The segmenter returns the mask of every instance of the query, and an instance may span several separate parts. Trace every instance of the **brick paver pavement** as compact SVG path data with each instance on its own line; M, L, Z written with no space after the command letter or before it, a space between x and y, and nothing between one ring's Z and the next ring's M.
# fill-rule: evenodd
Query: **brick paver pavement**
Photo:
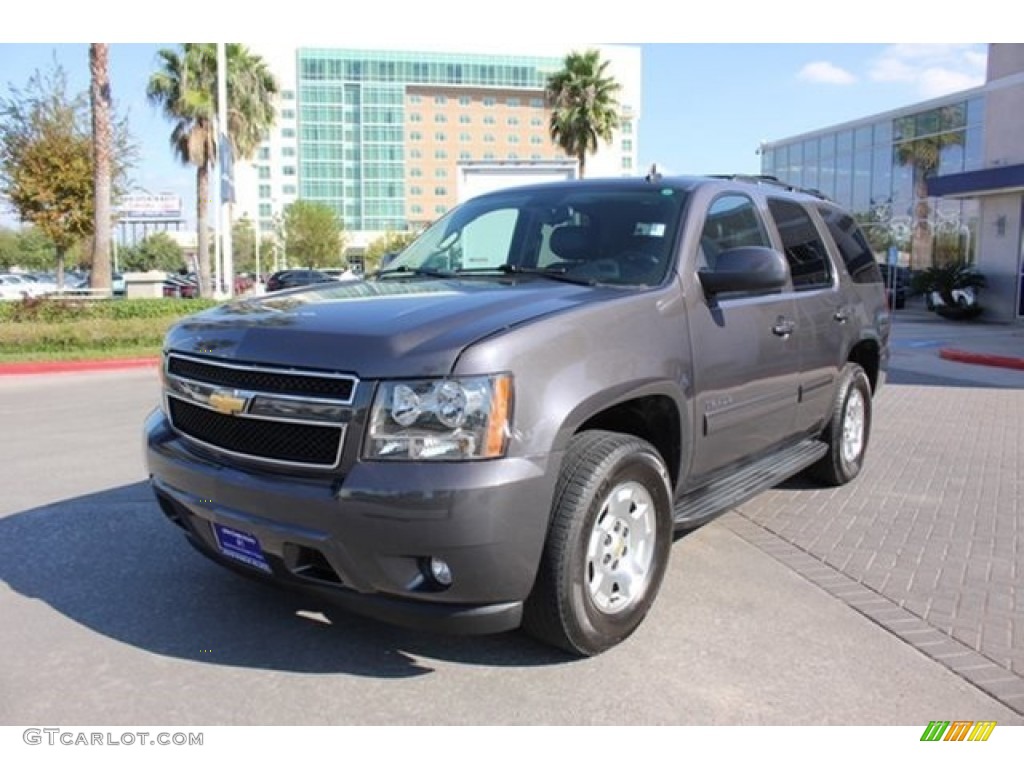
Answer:
M839 489L822 489L797 479L762 495L727 515L721 522L770 553L790 563L797 571L1020 712L1024 712L1024 389L996 389L970 385L930 386L889 384L876 399L873 432L865 468L856 482Z

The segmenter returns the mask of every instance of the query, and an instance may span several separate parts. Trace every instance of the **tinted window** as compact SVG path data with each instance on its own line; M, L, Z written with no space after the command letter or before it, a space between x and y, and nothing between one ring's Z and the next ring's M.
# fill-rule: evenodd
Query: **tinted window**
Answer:
M879 267L869 244L860 228L851 216L840 210L827 206L820 206L819 210L840 253L849 274L855 283L878 283L883 280Z
M831 286L831 270L826 248L808 212L800 205L792 202L771 197L767 203L782 238L784 252L790 267L794 289L799 291Z

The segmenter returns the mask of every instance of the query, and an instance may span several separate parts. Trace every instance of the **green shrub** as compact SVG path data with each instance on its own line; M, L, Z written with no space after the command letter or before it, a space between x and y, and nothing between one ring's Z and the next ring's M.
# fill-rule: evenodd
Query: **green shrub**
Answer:
M59 360L155 355L159 353L166 333L172 324L182 318L217 304L213 300L147 299L103 300L50 299L43 298L12 302L0 302L0 361Z
M18 301L0 302L0 322L29 323L75 323L89 319L174 318L190 315L216 305L216 301L209 299L184 300L175 298L153 299L56 299L43 297Z
M175 322L175 318L133 318L129 319L92 318L74 323L59 322L13 323L0 324L0 348L5 359L36 352L102 352L121 348L148 349L155 353L161 347L163 338L170 326Z

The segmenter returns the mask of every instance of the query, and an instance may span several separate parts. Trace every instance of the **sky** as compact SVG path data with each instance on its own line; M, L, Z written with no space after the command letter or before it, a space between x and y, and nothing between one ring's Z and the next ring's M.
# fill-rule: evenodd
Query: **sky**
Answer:
M549 40L565 39L567 50L580 42L611 42L641 45L643 80L637 168L645 169L655 162L667 173L758 173L758 144L894 109L983 83L987 44L966 42L938 43L916 40L913 44L770 42L773 33L799 41L796 29L763 28L762 6L738 2L731 29L736 38L752 40L744 43L701 41L708 17L696 16L690 40L678 33L675 42L635 43L665 36L665 26L646 22L645 9L670 7L636 0L628 5L636 11L632 24L594 22L565 25L556 18L537 33ZM115 27L90 31L88 20L76 21L78 6L58 0L53 12L61 20L50 38L21 43L0 31L0 99L8 96L10 86L23 87L33 72L57 61L67 70L72 89L88 88L88 43L48 43L46 39L71 40L102 31L108 39L122 39L110 48L112 88L117 107L128 112L131 130L142 150L132 178L139 191L176 193L185 199L186 210L194 210L194 171L177 163L169 147L170 124L145 98L145 84L156 66L155 51L175 44L145 44L128 42L143 37L143 30ZM397 21L382 34L381 14L370 7L348 27L338 19L338 7L298 1L293 15L282 22L281 37L298 45L343 46L355 28L371 30L382 46L414 49L423 32L416 16L424 6L397 1ZM517 33L515 19L509 29L490 27L486 19L463 17L467 32L443 27L455 51L461 34L505 36ZM327 40L320 25L294 21L311 18L301 11L308 6L339 21ZM267 37L267 28L232 24L229 39L258 41ZM156 29L184 40L195 36L175 21L145 27L147 37ZM0 211L0 225L11 226L16 220ZM520 0L527 12L536 4L541 14L539 0ZM948 39L959 38L966 30L951 27ZM871 14L873 0L867 0L857 9ZM462 4L479 14L480 4ZM785 9L790 0L772 7ZM887 10L885 19L898 20Z

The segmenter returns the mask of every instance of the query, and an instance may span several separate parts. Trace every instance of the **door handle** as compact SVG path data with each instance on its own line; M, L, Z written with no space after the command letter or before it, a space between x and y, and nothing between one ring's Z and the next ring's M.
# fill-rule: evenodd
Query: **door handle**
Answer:
M849 309L844 307L844 308L837 309L833 315L833 319L841 324L846 323L850 316L850 312Z
M785 338L792 334L795 328L795 322L780 316L776 321L772 328L772 331L774 335Z

